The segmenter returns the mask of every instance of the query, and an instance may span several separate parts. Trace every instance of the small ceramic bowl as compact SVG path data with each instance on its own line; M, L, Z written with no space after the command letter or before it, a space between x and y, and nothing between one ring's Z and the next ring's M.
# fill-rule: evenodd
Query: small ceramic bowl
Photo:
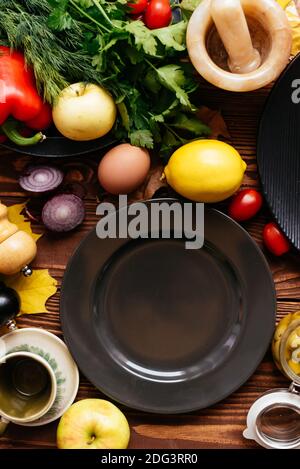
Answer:
M37 328L26 328L15 330L5 335L0 338L0 356L17 352L27 352L43 358L50 366L54 373L56 379L57 389L56 397L53 404L46 414L38 419L31 422L23 422L18 424L24 426L38 426L47 424L61 417L73 402L78 391L79 383L79 374L78 369L64 342L50 332Z

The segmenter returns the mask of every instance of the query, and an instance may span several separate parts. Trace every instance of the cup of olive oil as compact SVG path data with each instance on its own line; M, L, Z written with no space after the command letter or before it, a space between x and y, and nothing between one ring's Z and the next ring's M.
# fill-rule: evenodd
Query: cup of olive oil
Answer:
M45 414L52 406L55 400L57 392L57 385L55 375L51 367L45 359L35 354L27 352L14 352L1 357L0 362L0 415L2 433L9 422L20 424L36 421Z

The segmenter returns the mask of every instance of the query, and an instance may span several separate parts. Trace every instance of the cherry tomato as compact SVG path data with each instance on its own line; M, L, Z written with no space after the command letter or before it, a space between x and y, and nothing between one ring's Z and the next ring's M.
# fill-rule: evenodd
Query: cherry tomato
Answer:
M260 193L253 189L244 189L237 194L232 200L229 206L228 212L231 218L235 220L240 222L245 221L255 216L262 207L263 199Z
M151 0L146 9L144 15L144 19L146 26L150 29L156 29L166 27L170 24L172 17L172 11L169 0Z
M263 239L264 243L268 250L276 256L280 256L286 253L291 249L291 245L276 223L271 222L264 226L263 233Z
M143 12L146 8L148 3L148 0L134 0L132 1L127 3L127 5L129 8L129 14L134 15L138 15Z

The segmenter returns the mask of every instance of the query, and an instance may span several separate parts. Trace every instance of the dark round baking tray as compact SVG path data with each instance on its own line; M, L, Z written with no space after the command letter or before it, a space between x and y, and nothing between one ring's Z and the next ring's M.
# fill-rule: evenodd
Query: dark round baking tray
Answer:
M297 104L293 102L292 97L293 92L300 98L300 54L292 61L275 84L267 100L260 122L258 134L257 153L258 167L264 193L269 206L275 218L285 234L296 248L300 250L300 120L300 102Z

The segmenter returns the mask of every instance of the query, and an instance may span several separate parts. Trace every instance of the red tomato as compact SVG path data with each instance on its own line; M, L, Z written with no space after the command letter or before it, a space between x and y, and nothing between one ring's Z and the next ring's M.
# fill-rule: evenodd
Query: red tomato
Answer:
M166 27L170 24L172 17L172 11L169 0L151 0L147 7L145 11L144 18L146 26L150 29L156 29Z
M286 253L291 249L291 245L276 223L271 222L264 226L263 235L263 240L265 245L270 252L277 256L280 256Z
M253 189L244 189L237 194L232 200L229 206L228 212L230 216L235 220L240 222L245 221L255 216L262 207L263 199L260 193Z
M129 8L129 14L133 15L137 15L141 13L146 9L148 2L148 0L134 0L132 1L127 3L127 5Z

